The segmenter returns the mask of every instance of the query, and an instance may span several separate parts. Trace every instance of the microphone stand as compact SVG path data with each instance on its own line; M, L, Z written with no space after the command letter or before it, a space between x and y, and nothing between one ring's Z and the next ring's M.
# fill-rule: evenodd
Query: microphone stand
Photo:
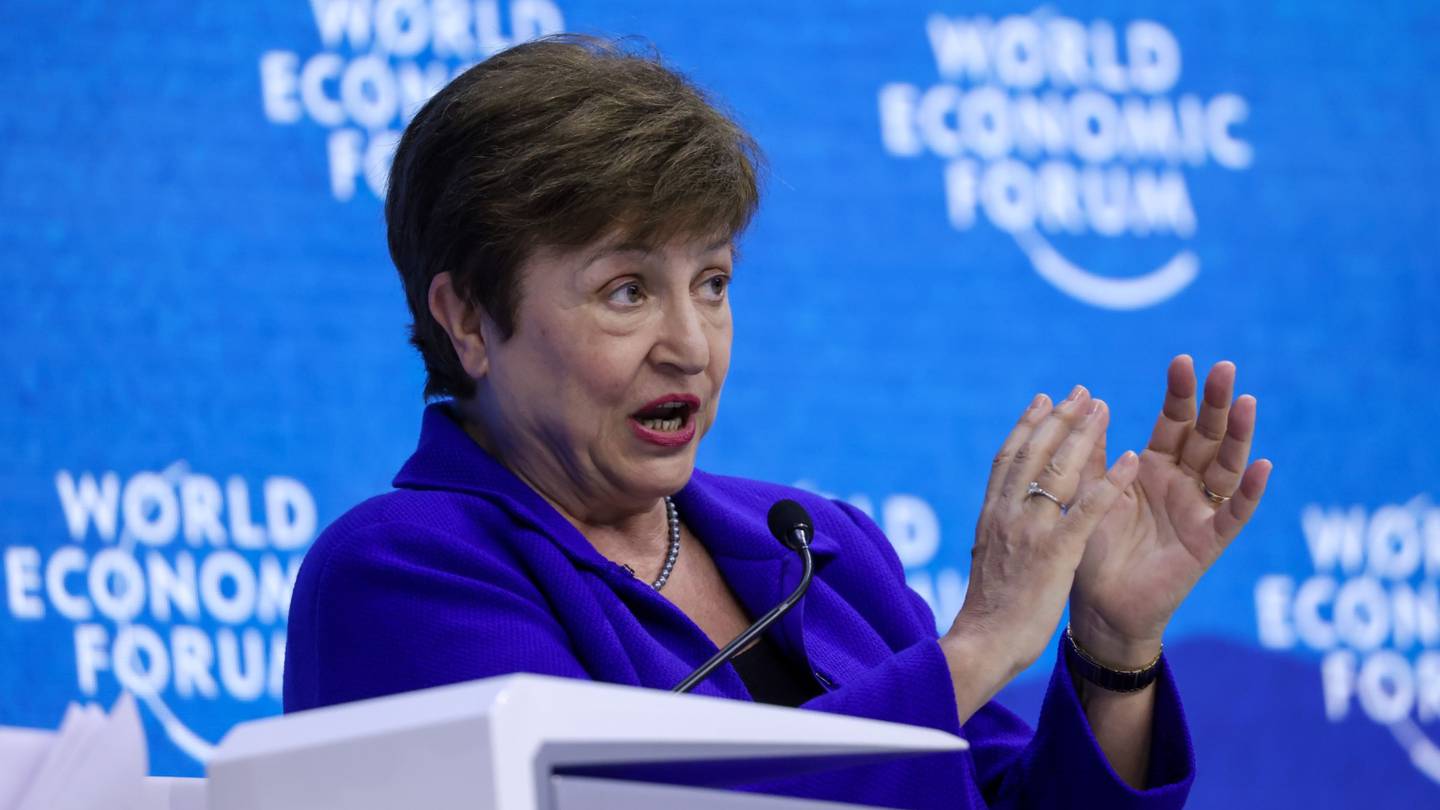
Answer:
M813 573L813 562L805 531L797 527L793 532L803 564L802 578L796 589L785 599L725 646L684 680L671 690L675 693L684 693L689 691L722 664L734 657L740 649L765 630L796 604L808 589Z

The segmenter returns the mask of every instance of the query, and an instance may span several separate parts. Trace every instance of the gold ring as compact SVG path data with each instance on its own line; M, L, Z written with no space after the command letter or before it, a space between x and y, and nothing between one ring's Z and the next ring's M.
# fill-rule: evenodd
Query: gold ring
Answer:
M1205 483L1202 478L1200 482L1200 486L1204 494L1213 504L1220 505L1230 500L1232 496L1226 496L1220 495L1212 491Z

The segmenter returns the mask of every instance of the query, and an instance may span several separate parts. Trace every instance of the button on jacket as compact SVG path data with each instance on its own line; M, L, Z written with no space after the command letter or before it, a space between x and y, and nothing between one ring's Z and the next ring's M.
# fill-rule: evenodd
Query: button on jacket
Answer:
M302 564L291 602L284 689L286 712L504 674L527 672L668 690L716 652L715 644L681 611L630 572L600 555L550 504L469 438L443 402L427 407L417 450L394 479L394 490L366 501L339 518L318 537ZM1064 660L1059 654L1035 730L993 701L959 724L949 668L938 644L935 620L925 603L906 586L899 559L877 526L853 506L787 487L697 472L674 500L682 519L709 551L724 578L751 617L762 615L792 591L800 579L801 560L771 537L765 518L772 503L787 496L803 504L814 518L814 581L800 604L769 631L782 652L813 672L820 694L800 708L931 727L967 738L972 749L803 776L751 787L781 794L907 808L1180 808L1193 778L1193 753L1180 701L1167 666L1158 679L1147 791L1130 789L1109 767L1087 723ZM752 699L732 666L724 665L693 691L739 700Z

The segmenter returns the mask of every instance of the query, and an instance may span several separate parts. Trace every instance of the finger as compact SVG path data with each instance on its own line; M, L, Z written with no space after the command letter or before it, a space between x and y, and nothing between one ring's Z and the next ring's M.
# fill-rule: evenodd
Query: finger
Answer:
M1220 509L1216 512L1213 520L1216 536L1220 538L1222 550L1235 538L1250 519L1264 494L1273 466L1270 461L1263 459L1252 463L1244 474L1235 495Z
M1104 476L1083 487L1071 508L1061 520L1059 526L1060 538L1057 542L1072 544L1083 553L1085 541L1093 532L1117 500L1134 481L1139 469L1139 458L1133 451L1126 451Z
M1249 458L1256 419L1257 402L1253 396L1246 395L1237 399L1230 411L1224 438L1213 460L1204 468L1203 481L1208 490L1219 495L1233 495L1238 489Z
M1058 404L1016 451L999 495L999 499L1015 503L1024 498L1029 482L1036 480L1042 468L1051 458L1057 448L1088 410L1089 394L1083 387L1076 385L1066 400Z
M1148 445L1149 449L1174 458L1178 457L1195 415L1195 394L1196 384L1192 359L1187 355L1180 355L1172 360L1167 372L1167 390L1161 413L1158 418Z
M1101 432L1094 445L1090 457L1082 470L1081 481L1097 479L1105 475L1107 468L1106 446L1107 432ZM1106 419L1108 428L1108 403Z
M1028 439L1037 425L1051 412L1052 408L1049 397L1042 393L1035 396L1003 443L1001 449L994 458L985 496L985 504L989 503L997 497L1006 477L1012 460L1016 452Z
M1225 434L1234 389L1235 367L1233 363L1225 361L1215 365L1207 376L1198 417L1185 437L1180 460L1181 467L1198 477L1212 461Z
M1108 409L1103 400L1093 399L1085 415L1065 438L1034 480L1044 489L1054 495L1067 505L1071 504L1078 491L1082 471L1093 455L1093 449L1097 441L1102 438L1108 424ZM1026 499L1029 510L1044 510L1044 514L1058 519L1060 513L1048 499L1034 497Z

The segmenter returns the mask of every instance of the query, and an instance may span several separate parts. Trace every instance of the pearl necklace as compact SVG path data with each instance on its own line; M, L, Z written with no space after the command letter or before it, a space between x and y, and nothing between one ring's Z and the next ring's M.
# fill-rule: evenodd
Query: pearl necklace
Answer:
M651 584L656 592L662 589L671 574L679 553L681 532L677 509L671 497L667 496L663 498L666 506L669 539L669 546L666 560L656 580ZM621 565L634 576L635 572L633 568L627 564Z

